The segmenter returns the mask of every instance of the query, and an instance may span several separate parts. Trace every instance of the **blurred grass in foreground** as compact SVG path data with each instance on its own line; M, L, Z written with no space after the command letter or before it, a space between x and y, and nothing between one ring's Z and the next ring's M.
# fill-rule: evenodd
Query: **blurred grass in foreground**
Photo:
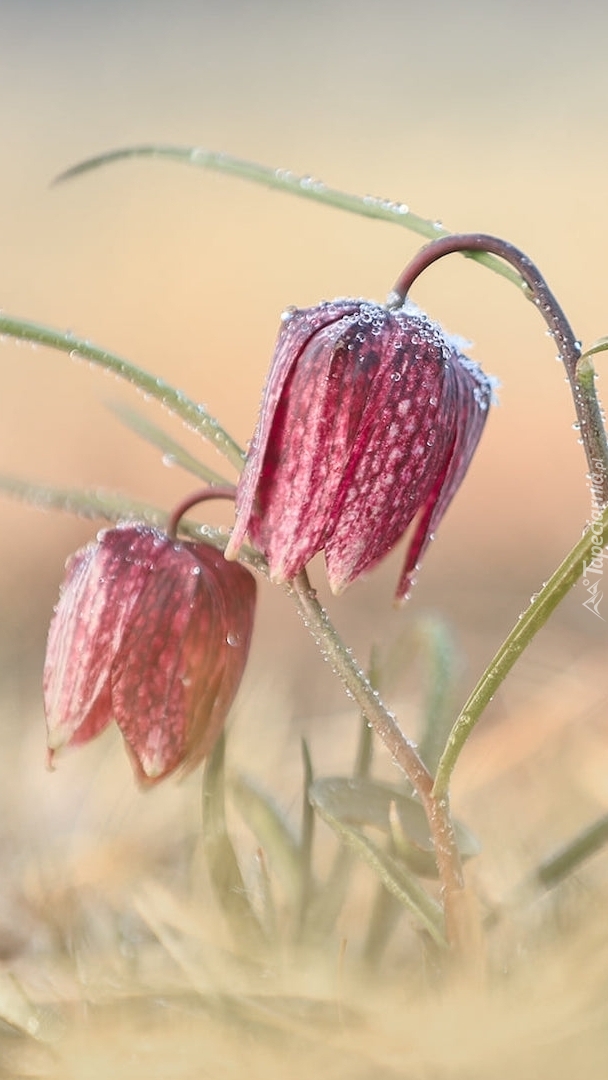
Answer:
M608 872L607 856L599 854L555 890L529 895L523 885L539 862L606 808L608 789L601 766L605 741L606 672L600 655L583 657L548 677L524 705L481 730L468 749L457 781L456 810L483 842L482 853L469 863L468 877L488 916L489 984L459 978L441 987L406 914L375 968L363 962L363 942L375 886L367 867L357 864L345 908L332 934L317 946L291 944L285 896L270 859L229 804L229 827L254 907L268 884L273 893L279 945L275 954L258 960L235 948L210 886L200 841L200 777L141 796L133 787L118 739L107 738L60 761L58 776L37 775L30 762L41 753L42 733L13 731L8 747L4 802L17 784L25 801L46 799L46 834L31 834L36 808L14 820L3 838L5 882L0 938L3 961L0 976L0 1075L74 1080L104 1078L294 1077L377 1078L537 1078L604 1077L608 1040L608 939L605 930ZM286 703L254 690L243 697L228 739L228 778L246 768L297 821L301 794L299 750L284 721ZM319 775L349 768L358 721L347 714L305 724ZM336 841L320 824L321 863L332 863ZM379 752L377 772L394 781L394 770ZM403 702L404 715L412 714L412 701Z

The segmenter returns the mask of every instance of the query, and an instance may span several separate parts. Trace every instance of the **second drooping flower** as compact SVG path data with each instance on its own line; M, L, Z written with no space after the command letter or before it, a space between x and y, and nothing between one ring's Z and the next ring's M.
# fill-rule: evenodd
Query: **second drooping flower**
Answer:
M122 732L139 780L145 784L155 783L177 770L190 771L210 752L219 735L243 675L252 634L256 589L252 575L243 566L227 564L221 552L204 542L178 541L144 524L132 524L106 530L69 560L65 579L49 632L44 674L44 697L51 757L60 747L81 745L91 740L114 720Z
M411 525L412 529L396 593L398 600L407 597L417 565L466 472L484 426L492 394L492 381L429 319L410 304L394 309L364 300L342 299L301 310L286 311L263 398L260 416L238 489L236 525L225 555L235 557L247 533L268 559L272 579L290 581L319 550L324 552L330 586L336 594L386 556Z

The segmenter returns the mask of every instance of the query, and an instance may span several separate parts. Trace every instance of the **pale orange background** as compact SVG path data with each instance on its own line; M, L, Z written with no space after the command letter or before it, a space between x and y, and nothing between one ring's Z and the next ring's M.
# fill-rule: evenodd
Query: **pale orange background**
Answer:
M608 246L606 18L602 3L507 3L318 2L314 3L47 3L3 0L0 15L0 304L4 310L74 331L179 384L215 412L241 442L250 436L282 308L337 295L383 297L420 240L410 233L193 169L157 162L125 163L52 190L48 183L62 168L105 149L144 141L199 144L321 177L334 187L396 199L455 230L481 230L508 237L539 262L585 343L608 332L605 267ZM493 412L473 467L433 546L408 609L396 617L389 609L397 560L331 607L363 656L371 639L430 609L444 614L460 639L470 682L530 597L579 535L591 506L569 392L538 314L509 283L455 256L429 272L415 290L415 299L448 328L476 342L472 355L501 380L500 407ZM118 382L60 354L5 342L1 344L0 470L58 485L116 486L169 507L191 484L109 415L106 401L129 402L182 438L182 427ZM1 500L0 565L2 667L15 702L30 669L39 677L43 640L65 557L97 527ZM332 694L324 668L311 684L303 675L314 654L285 599L272 600L264 587L255 665L302 695L296 713ZM583 609L580 585L522 666L519 695L582 652L606 647L605 624ZM272 619L280 625L271 646Z

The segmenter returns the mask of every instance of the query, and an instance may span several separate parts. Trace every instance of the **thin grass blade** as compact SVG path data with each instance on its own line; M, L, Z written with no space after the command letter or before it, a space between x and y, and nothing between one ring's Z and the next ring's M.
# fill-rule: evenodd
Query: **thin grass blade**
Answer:
M264 792L248 777L242 775L235 778L231 784L231 795L239 812L258 841L270 866L276 874L286 891L292 904L297 907L300 894L300 849L297 837L286 821L281 811L270 797Z
M428 932L438 945L446 945L443 916L440 905L423 889L415 878L409 874L406 868L389 854L383 851L358 828L336 817L328 811L325 801L316 797L316 785L312 786L310 798L318 813L343 841L351 846L355 851L370 867L388 891L398 898L401 904L408 909Z
M125 380L146 395L156 400L204 438L238 470L242 469L245 453L207 410L161 378L157 377L119 356L67 331L63 332L31 321L0 314L0 335L49 347L68 354L73 358L86 360Z
M200 147L185 147L157 144L143 144L112 150L85 160L61 173L53 182L57 184L118 161L139 158L154 158L165 159L233 176L360 216L396 224L430 240L451 234L441 224L415 214L406 204L372 196L358 196L330 187L321 181L309 176L302 176L285 169L271 167ZM524 282L512 269L496 257L482 253L466 253L465 257L481 263L521 288Z
M203 780L203 817L202 840L211 882L221 907L236 941L257 956L265 952L266 944L264 932L249 900L248 892L239 867L235 851L228 831L225 809L225 736L221 734L205 766Z
M131 430L161 451L166 462L177 466L194 475L212 485L225 485L229 483L227 479L196 458L179 443L160 428L137 411L122 403L115 402L108 405L112 412Z

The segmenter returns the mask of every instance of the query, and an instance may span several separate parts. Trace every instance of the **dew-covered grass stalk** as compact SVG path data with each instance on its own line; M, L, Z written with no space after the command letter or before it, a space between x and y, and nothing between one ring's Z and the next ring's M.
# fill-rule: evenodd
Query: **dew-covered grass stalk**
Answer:
M85 160L61 173L54 182L61 183L103 166L125 160L137 158L154 158L168 160L239 178L281 192L360 216L398 225L428 239L450 235L439 221L432 221L417 214L405 203L369 195L361 196L335 189L315 177L299 175L288 169L272 167L201 147L185 147L156 144L144 144L112 150ZM518 286L522 284L520 277L501 261L483 251L463 253Z
M16 339L50 347L68 354L76 359L87 360L124 379L144 394L156 400L209 442L240 472L244 459L244 452L213 416L202 406L164 380L140 368L121 357L67 331L63 332L28 320L6 316L0 312L0 333Z

